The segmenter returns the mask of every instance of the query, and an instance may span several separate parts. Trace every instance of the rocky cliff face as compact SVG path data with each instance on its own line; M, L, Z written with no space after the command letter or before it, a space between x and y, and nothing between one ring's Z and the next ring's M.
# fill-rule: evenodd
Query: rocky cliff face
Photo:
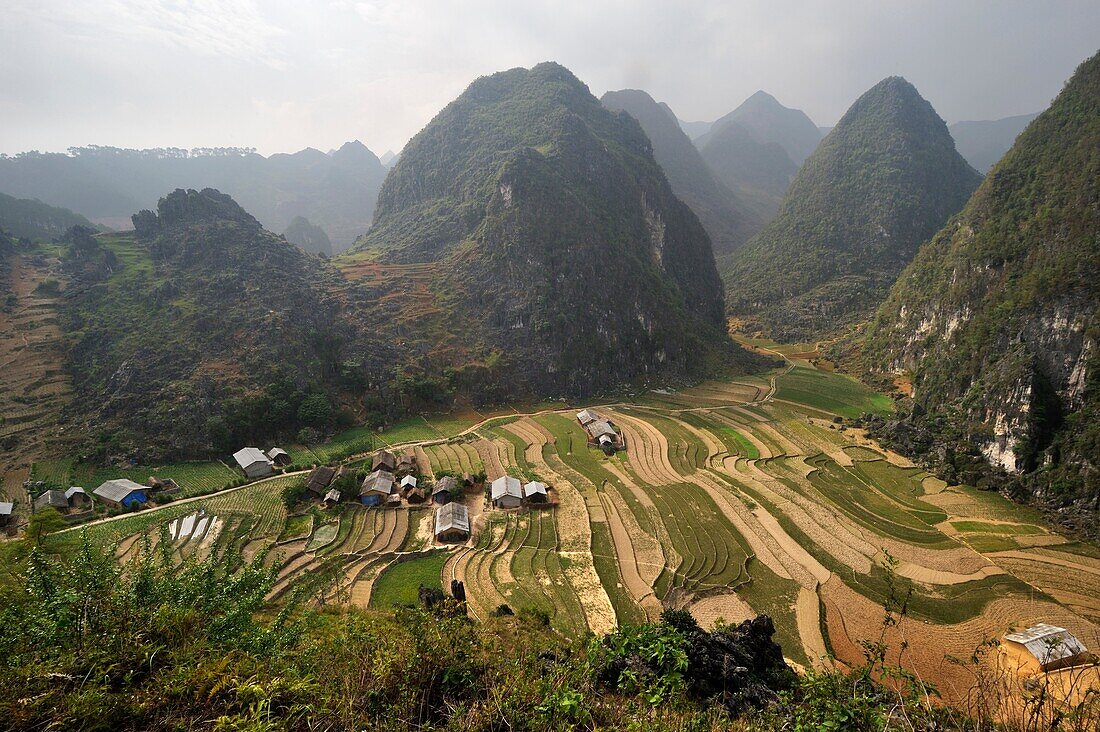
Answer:
M970 200L960 215L925 246L899 279L870 327L866 352L872 364L883 370L912 372L915 401L932 414L949 413L990 462L1008 471L1032 474L1027 483L1039 493L1099 496L1095 475L1100 458L1100 433L1093 425L1096 412L1100 292L1096 276L1100 266L1100 56L1084 63L1049 109L1032 122Z
M541 393L592 392L638 378L703 373L721 356L733 356L722 331L722 294L709 239L695 214L675 196L655 160L649 140L632 116L607 111L569 71L555 64L541 64L531 69L514 69L477 80L409 143L383 186L374 225L352 254L394 264L435 263L438 274L432 284L449 332L461 333L466 342L503 355L513 380L528 384Z

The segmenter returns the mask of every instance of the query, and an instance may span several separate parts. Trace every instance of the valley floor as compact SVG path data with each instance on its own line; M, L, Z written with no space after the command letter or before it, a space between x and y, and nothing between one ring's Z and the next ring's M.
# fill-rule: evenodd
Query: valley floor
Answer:
M470 423L462 419L394 444L414 451L425 474L485 471L490 479L509 474L550 484L552 505L540 510L496 510L479 493L466 495L474 536L461 547L434 544L431 507L369 508L349 504L288 517L279 493L301 475L286 475L87 527L93 541L116 542L120 559L138 550L143 533L153 542L170 541L179 559L235 549L279 568L273 601L296 589L317 602L381 606L395 602L415 602L419 585L463 581L472 615L483 619L504 603L516 611L539 611L562 633L574 635L656 618L664 607L687 608L707 627L766 613L774 618L785 654L801 666L862 663L862 642L881 636L884 601L911 588L907 616L885 634L892 657L938 688L948 701L962 702L974 683L974 668L948 661L948 657L967 659L983 641L1041 622L1067 627L1091 649L1100 649L1100 548L1070 541L1048 530L1038 515L992 494L945 484L841 422L840 417L888 408L888 400L847 377L820 371L796 354L771 377L705 384L675 393L651 392L628 403L591 406L620 428L627 448L609 457L589 446L572 408L555 407ZM60 547L79 538L74 528L51 539Z

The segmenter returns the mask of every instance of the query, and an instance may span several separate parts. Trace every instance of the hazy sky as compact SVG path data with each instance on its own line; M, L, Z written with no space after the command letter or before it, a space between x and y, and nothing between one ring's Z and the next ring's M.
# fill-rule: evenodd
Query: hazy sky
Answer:
M98 144L131 147L255 146L265 153L312 147L328 149L357 137L378 153L399 148L478 75L553 59L572 69L597 94L624 87L644 88L687 120L711 120L729 111L757 89L766 89L786 105L804 109L819 125L832 125L858 95L886 75L904 75L948 121L994 118L1044 109L1077 65L1096 51L1100 40L1100 1L932 0L798 1L454 0L450 2L406 0L4 0L0 9L0 151L61 150L73 145Z

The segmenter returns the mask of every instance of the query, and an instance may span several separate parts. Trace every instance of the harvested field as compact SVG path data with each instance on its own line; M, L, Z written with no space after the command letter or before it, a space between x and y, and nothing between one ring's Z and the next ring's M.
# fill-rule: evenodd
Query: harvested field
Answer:
M518 612L544 614L556 630L571 636L655 618L667 607L688 609L707 627L765 612L773 617L786 655L800 665L820 664L831 649L846 664L863 660L858 640L876 638L892 583L901 592L913 589L908 616L889 640L911 640L907 658L919 673L957 695L967 677L943 662L943 651L966 656L986 635L1039 620L1061 624L1094 639L1100 605L1100 548L1072 543L1052 532L1032 513L991 494L942 483L851 429L841 429L830 415L883 407L880 397L848 379L803 365L774 376L784 400L773 398L767 381L708 384L680 392L648 394L637 403L598 406L621 429L626 449L609 457L590 446L571 410L545 410L470 424L475 415L412 420L387 430L388 442L401 441L433 475L484 471L490 480L506 474L550 484L551 506L500 511L473 492L462 498L471 508L472 537L465 545L432 555L431 511L341 506L306 528L287 518L278 496L283 482L227 493L200 505L225 525L190 526L194 539L181 543L180 555L237 545L258 557L280 534L286 540L266 556L280 570L275 599L293 586L326 598L376 606L398 595L408 600L423 581L464 581L471 615L485 620L503 603ZM101 532L120 540L119 557L136 550L139 531L154 524L140 514ZM181 527L197 505L157 510ZM42 464L43 474L64 475L71 464Z

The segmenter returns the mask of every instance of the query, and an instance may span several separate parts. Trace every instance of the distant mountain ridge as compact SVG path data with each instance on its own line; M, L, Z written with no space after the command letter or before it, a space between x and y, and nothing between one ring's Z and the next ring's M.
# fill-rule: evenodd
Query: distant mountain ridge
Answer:
M123 229L134 211L155 206L159 193L176 188L215 188L234 196L268 228L282 232L296 216L303 216L322 227L338 249L345 248L369 227L377 194L387 170L365 145L353 140L329 154L310 148L291 154L258 155L252 150L235 148L189 151L175 149L135 150L101 147L76 148L71 154L27 153L0 159L0 191L14 196L38 199L73 210L92 220Z
M785 107L766 92L758 91L731 112L713 123L708 131L696 139L695 143L707 165L722 183L753 204L763 222L770 221L778 209L787 188L802 162L816 147L821 138L815 125L802 111Z
M987 460L1007 470L1025 472L1024 485L1041 502L1060 511L1074 504L1096 525L1100 463L1100 232L1100 57L1099 53L1081 64L1052 105L1027 126L1001 161L996 164L958 217L933 237L899 278L869 329L865 351L868 362L879 370L911 372L919 413L914 411L913 423L924 426L933 442L926 450L951 471L962 470L965 445L977 445ZM960 431L959 445L939 446L946 424Z
M817 127L803 111L783 106L771 95L761 90L756 92L731 112L715 121L707 132L695 140L697 147L704 148L711 137L729 123L738 123L752 133L762 144L775 143L782 147L796 165L800 165L816 148L822 138Z
M709 234L716 257L728 253L745 242L763 226L763 220L759 211L716 178L686 134L682 130L675 115L667 105L657 102L646 92L639 90L621 90L606 92L599 101L611 111L625 111L637 120L653 145L653 154L677 196L691 207Z
M951 124L949 128L960 154L977 170L984 174L1011 148L1017 137L1039 113L1032 113L995 120L975 121L962 121Z
M803 165L789 188L778 214L760 234L733 255L724 274L732 313L749 319L751 327L762 328L777 338L794 340L817 337L844 327L873 312L898 274L914 256L919 245L959 210L981 178L958 154L944 122L911 84L899 77L889 77L861 96Z
M17 238L52 240L58 238L74 226L84 226L90 229L96 228L88 219L67 209L51 206L37 200L29 199L20 199L0 193L0 228Z

